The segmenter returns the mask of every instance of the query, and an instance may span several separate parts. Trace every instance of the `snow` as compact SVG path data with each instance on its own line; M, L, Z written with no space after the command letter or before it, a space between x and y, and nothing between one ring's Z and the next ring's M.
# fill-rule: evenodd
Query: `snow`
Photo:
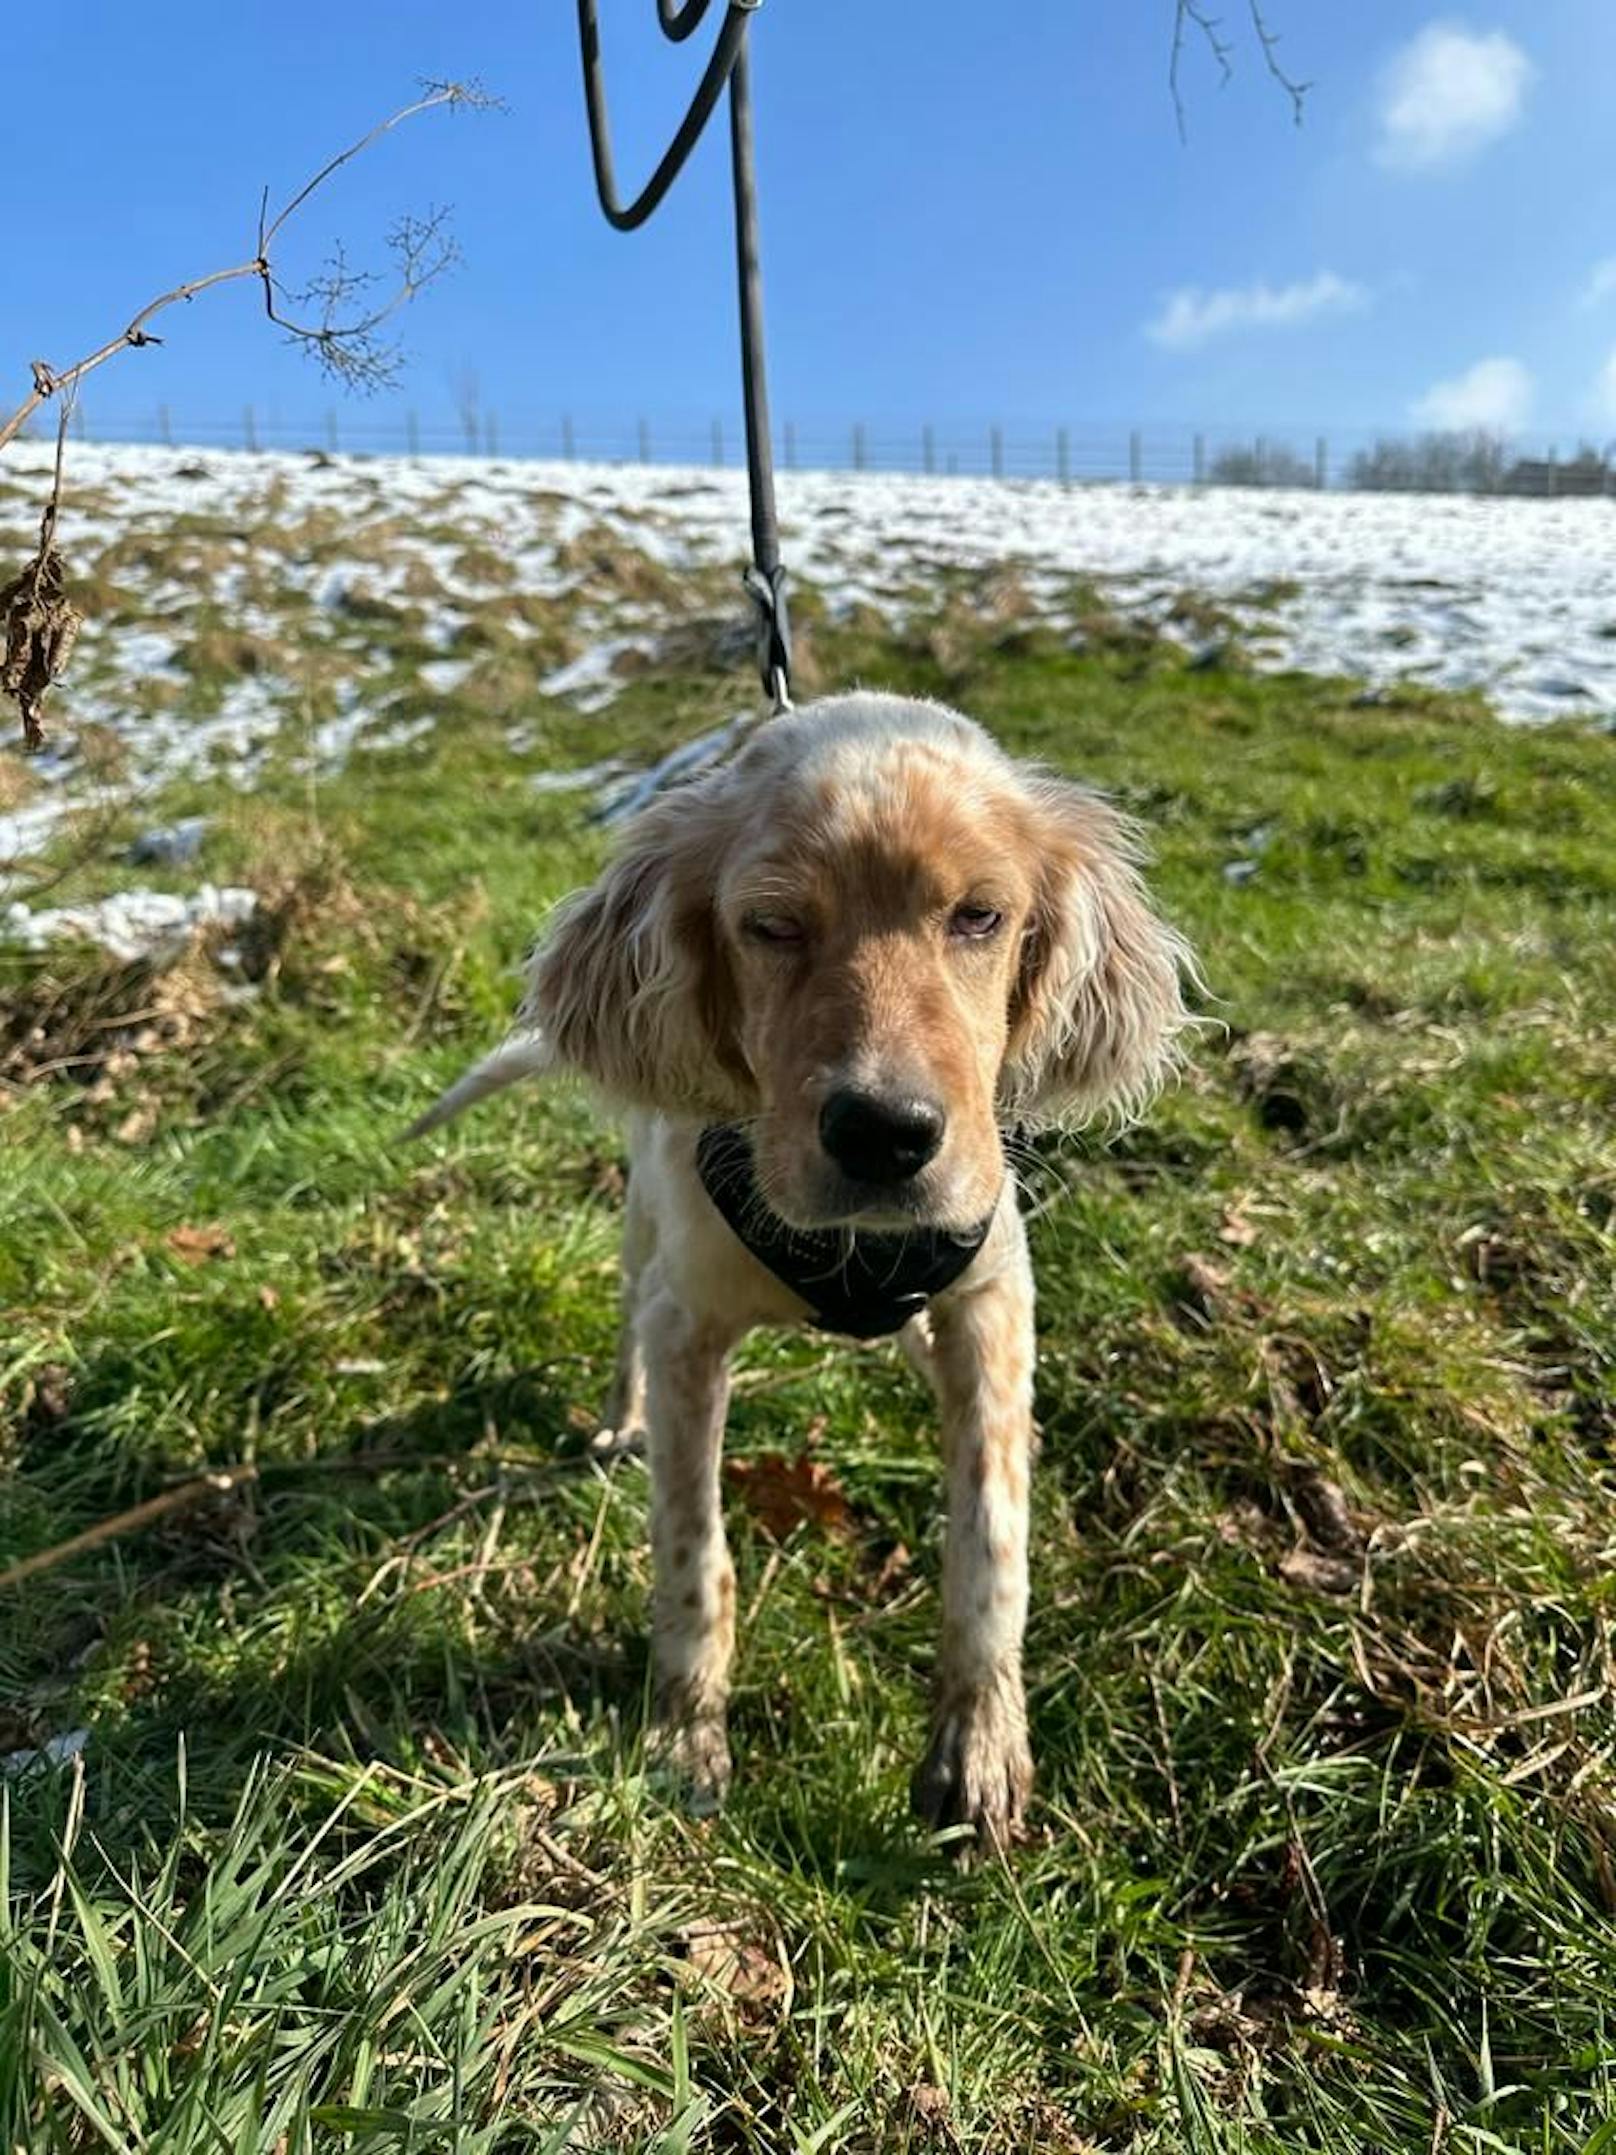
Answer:
M0 914L0 940L36 952L56 942L86 942L99 946L121 961L172 956L199 932L210 927L238 928L253 917L259 902L257 893L247 888L205 884L191 897L148 889L133 889L84 905L34 909L22 901L12 901Z
M580 710L590 712L605 708L614 698L618 684L615 678L620 659L636 652L649 653L656 647L644 638L623 637L610 639L590 647L577 659L549 673L538 684L542 694L570 699Z
M77 1728L48 1738L39 1746L10 1751L0 1756L0 1779L14 1779L71 1761L83 1752L89 1741L89 1729Z
M477 663L450 646L472 609L500 603L467 549L489 552L516 574L515 593L565 606L574 654L536 682L539 695L603 713L636 667L655 666L663 637L722 608L745 614L738 586L749 529L744 473L667 467L255 455L86 444L73 447L63 541L71 567L86 577L111 545L117 613L91 619L48 715L64 751L32 760L33 791L0 814L0 870L45 848L70 811L118 797L155 808L165 785L217 777L250 790L276 748L329 772L358 752L406 748L430 733L432 721L386 722L398 685L388 635L356 597L398 609L410 636L436 653L417 669L423 686L450 706ZM936 608L942 578L1005 571L1031 608L1075 636L1088 590L1122 613L1169 626L1174 601L1188 592L1226 608L1258 665L1481 690L1507 719L1528 722L1572 713L1616 721L1616 502L1052 484L972 478L784 472L779 480L784 551L796 584L817 586L833 608L871 605L896 627ZM50 451L24 442L0 455L0 561L31 547ZM222 688L186 670L185 648L204 607L210 619L274 647ZM124 761L113 782L67 750L91 721ZM309 682L317 661L327 709L311 715ZM618 575L593 568L597 550L621 556ZM165 546L181 513L191 519L182 545Z

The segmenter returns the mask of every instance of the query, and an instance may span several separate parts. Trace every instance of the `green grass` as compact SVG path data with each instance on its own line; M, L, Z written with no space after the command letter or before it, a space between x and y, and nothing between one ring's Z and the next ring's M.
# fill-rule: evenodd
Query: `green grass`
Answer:
M224 1001L207 966L160 985L86 958L8 959L0 976L0 1309L0 1566L212 1466L255 1464L258 1481L51 1571L0 1601L0 1751L85 1726L83 1764L12 1777L1 1822L0 2147L32 2150L1138 2150L1590 2150L1610 2145L1616 2000L1612 1459L1616 1349L1616 742L1585 731L1507 732L1476 706L1415 695L1362 708L1349 684L1196 669L1096 614L1079 653L1034 628L983 637L966 593L904 641L818 629L819 673L946 694L1027 750L1111 788L1152 827L1160 898L1197 944L1217 1001L1187 1082L1123 1139L1042 1141L1032 1177L1042 1345L1029 1698L1041 1778L1031 1846L965 1873L905 1815L937 1619L940 1487L924 1403L894 1352L761 1335L742 1354L732 1452L812 1451L845 1489L856 1533L772 1540L732 1496L741 1619L732 1803L703 1826L666 1809L644 1767L644 1470L577 1464L573 1433L604 1390L614 1329L618 1141L577 1093L528 1091L411 1153L393 1135L505 1022L512 965L546 906L600 857L578 802L529 790L533 767L651 749L711 722L714 678L659 670L601 721L552 710L517 758L496 723L504 674L475 673L427 744L357 759L317 792L287 764L252 801L189 785L159 806L216 815L200 872L264 888L276 925L247 955L256 993ZM61 896L110 887L104 859L71 871Z

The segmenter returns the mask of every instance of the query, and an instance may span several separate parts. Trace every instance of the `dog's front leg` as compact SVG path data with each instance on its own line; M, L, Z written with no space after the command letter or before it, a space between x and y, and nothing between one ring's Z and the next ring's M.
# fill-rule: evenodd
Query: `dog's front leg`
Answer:
M1033 1779L1020 1660L1028 1597L1027 1545L1032 1423L1033 1299L1030 1273L1023 1262L1010 1264L990 1281L933 1305L934 1379L940 1406L949 1497L943 1581L943 1624L931 1742L911 1787L915 1809L933 1825L971 1824L985 1844L1004 1845L1018 1828Z
M726 1713L734 1632L734 1574L723 1530L719 1473L734 1333L688 1311L664 1288L653 1288L640 1303L638 1326L645 1367L653 1572L653 1648L657 1713L666 1735L668 1760L686 1783L692 1808L711 1811L723 1798L730 1776Z

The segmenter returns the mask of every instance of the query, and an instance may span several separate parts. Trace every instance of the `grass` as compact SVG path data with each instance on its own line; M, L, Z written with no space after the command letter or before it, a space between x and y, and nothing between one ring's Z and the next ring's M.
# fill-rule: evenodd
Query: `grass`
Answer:
M80 1761L10 1773L0 1814L0 2144L9 2150L968 2150L1594 2150L1616 2143L1616 1728L1611 1692L1616 1045L1616 743L1588 730L1506 731L1473 704L1197 663L1088 609L1078 648L957 594L905 638L817 626L818 671L950 696L1026 750L1108 785L1153 828L1158 893L1202 953L1221 1017L1184 1085L1123 1139L1042 1141L1032 1181L1042 1344L1029 1694L1041 1779L1033 1842L1010 1863L961 1872L905 1816L937 1617L940 1488L924 1404L893 1351L761 1335L742 1355L732 1453L813 1457L846 1501L776 1541L742 1483L731 1498L741 1617L733 1800L701 1826L665 1808L644 1766L644 1470L581 1464L575 1440L609 1370L618 1141L578 1094L530 1091L412 1153L393 1134L505 1022L512 964L547 904L600 856L576 799L533 792L534 768L649 750L711 722L716 682L698 662L635 679L605 721L546 708L517 756L498 719L514 657L495 637L431 737L320 785L275 756L251 800L199 779L155 806L213 815L200 874L259 886L268 915L228 998L205 958L159 980L82 955L6 960L0 978L0 1565L213 1466L254 1464L258 1479L20 1586L0 1609L0 1752L86 1728ZM362 631L408 695L411 626L375 618ZM110 888L124 874L104 855L69 871L51 901ZM200 628L185 697L236 662Z

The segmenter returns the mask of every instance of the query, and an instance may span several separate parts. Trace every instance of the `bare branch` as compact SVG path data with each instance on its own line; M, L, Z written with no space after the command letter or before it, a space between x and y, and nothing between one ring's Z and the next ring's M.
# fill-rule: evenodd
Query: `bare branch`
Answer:
M66 572L55 541L62 500L66 438L77 395L76 382L63 395L60 407L52 493L42 517L37 552L21 573L0 591L0 690L17 702L23 728L24 745L31 750L43 747L42 708L49 690L69 662L83 619L67 597Z
M1169 82L1180 140L1187 141L1187 122L1181 87L1181 71L1187 27L1193 27L1202 36L1220 71L1220 85L1226 85L1232 77L1231 47L1220 35L1219 19L1207 15L1201 0L1175 0L1175 19L1169 73Z
M1181 141L1187 140L1186 112L1182 92L1182 72L1186 42L1191 30L1199 35L1218 68L1220 86L1226 86L1233 76L1234 47L1223 26L1222 18L1208 13L1206 0L1174 0L1175 9L1169 68L1169 86ZM1263 0L1245 0L1251 28L1257 40L1269 75L1290 99L1295 124L1302 124L1305 100L1311 85L1292 77L1278 58L1279 34L1270 28Z
M380 329L428 284L449 271L460 259L458 246L449 230L449 211L433 207L424 216L404 215L387 237L396 265L394 288L383 303L357 312L362 295L382 281L377 273L354 268L340 245L317 276L298 292L288 292L266 273L264 279L266 312L292 343L307 349L325 374L366 395L390 384L396 377L400 355L398 345L380 340ZM314 321L299 318L311 309L318 311Z
M33 390L18 409L0 424L0 449L5 449L41 405L123 351L161 342L145 326L162 311L220 284L256 276L269 285L272 274L270 250L276 237L316 190L372 144L410 118L437 108L487 110L496 104L476 83L427 83L421 96L383 121L328 162L271 216L266 188L259 211L256 248L252 259L177 286L145 306L122 333L68 368L58 370L39 360L32 362ZM416 278L413 290L429 280Z
M1248 0L1248 8L1253 28L1261 47L1268 72L1291 101L1294 125L1301 126L1304 118L1305 99L1312 86L1311 82L1296 80L1282 65L1278 57L1279 35L1269 27L1261 0Z
M340 169L392 130L418 114L438 108L478 110L496 109L498 103L476 82L425 82L421 83L422 96L379 123L365 135L329 160L283 207L261 231L260 256L266 253L280 230L312 194Z
M393 289L383 303L360 309L360 297L380 280L375 273L353 270L340 249L302 293L287 293L277 280L272 257L274 243L294 216L339 170L408 119L437 108L487 110L496 104L476 83L424 82L421 95L333 157L272 214L268 187L261 192L253 258L178 285L147 304L120 334L63 370L34 359L30 394L0 426L0 451L14 440L40 406L57 397L60 414L53 490L42 520L39 548L19 575L0 589L0 692L18 702L27 747L42 746L41 706L71 654L81 619L67 597L65 568L56 546L68 420L84 378L118 354L162 342L147 326L165 310L224 283L255 278L261 283L266 315L330 375L361 391L373 391L395 378L399 349L378 335L384 324L459 258L443 209L401 218L387 238L396 265ZM299 318L304 308L317 310L313 321Z

